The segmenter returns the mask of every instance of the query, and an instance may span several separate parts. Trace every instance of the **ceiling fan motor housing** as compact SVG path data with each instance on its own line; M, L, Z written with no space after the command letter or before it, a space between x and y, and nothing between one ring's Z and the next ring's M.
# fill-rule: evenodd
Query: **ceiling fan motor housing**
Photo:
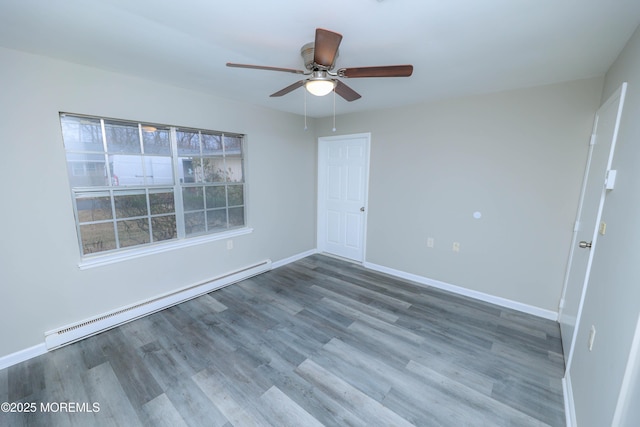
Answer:
M314 63L314 55L315 49L314 51L315 42L309 42L302 47L300 52L304 62L306 69L312 71L317 70L318 68L317 64ZM332 70L335 65L335 58L337 58L340 52L336 51L334 61L332 65L326 70Z

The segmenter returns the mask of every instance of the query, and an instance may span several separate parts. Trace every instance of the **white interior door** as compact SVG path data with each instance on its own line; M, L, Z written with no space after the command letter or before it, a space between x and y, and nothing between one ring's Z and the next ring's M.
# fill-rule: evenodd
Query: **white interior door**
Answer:
M600 229L601 216L607 192L606 183L614 153L618 127L623 105L626 88L626 82L599 109L596 114L586 170L583 182L581 197L575 225L573 238L563 293L559 318L565 361L570 361L575 340L575 328L578 323L589 277L592 259L596 248L598 233L605 230Z
M360 262L364 261L366 220L366 209L368 177L370 134L364 134L319 138L318 175L318 250Z

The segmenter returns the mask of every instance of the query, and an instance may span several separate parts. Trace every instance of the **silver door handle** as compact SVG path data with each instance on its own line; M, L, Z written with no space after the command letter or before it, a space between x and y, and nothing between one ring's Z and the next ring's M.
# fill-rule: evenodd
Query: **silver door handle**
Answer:
M582 248L591 248L592 246L592 242L580 241L579 243L579 247Z

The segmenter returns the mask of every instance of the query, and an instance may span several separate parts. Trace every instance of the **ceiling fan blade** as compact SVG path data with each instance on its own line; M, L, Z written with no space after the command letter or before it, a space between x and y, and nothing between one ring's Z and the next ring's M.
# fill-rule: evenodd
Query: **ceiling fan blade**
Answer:
M254 69L263 70L276 71L293 73L298 74L305 74L305 71L287 68L274 67L244 64L231 63L227 63L226 66L236 68L241 68Z
M360 98L362 96L356 92L351 88L345 84L338 80L336 80L335 92L347 101L351 102Z
M300 87L304 85L305 81L301 80L290 85L281 90L270 95L270 97L279 97L287 94Z
M391 66L358 67L352 68L343 68L338 71L338 75L342 77L351 78L378 77L408 77L412 75L413 69L413 65L393 65Z
M333 67L340 43L342 39L342 35L325 29L317 28L316 31L314 47L314 62L319 65L330 69Z

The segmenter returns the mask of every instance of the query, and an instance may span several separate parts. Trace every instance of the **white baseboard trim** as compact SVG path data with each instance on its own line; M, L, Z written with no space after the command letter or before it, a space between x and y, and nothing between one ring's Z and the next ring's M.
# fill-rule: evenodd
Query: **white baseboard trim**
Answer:
M116 309L98 316L45 332L45 344L48 351L83 339L123 324L197 297L223 287L267 271L271 269L271 260L266 260L259 263L215 277L204 282L182 288L141 302Z
M46 347L44 343L25 349L21 350L17 352L1 357L0 358L0 370L4 369L11 366L41 355L46 353L47 351Z
M45 342L17 352L0 357L0 370L46 353L51 350L70 344L128 322L189 300L272 269L272 262L268 259L259 263L215 277L207 281L185 287L172 292L160 295L154 298L130 305L78 322L45 332ZM301 258L308 255L302 254L296 258Z
M571 383L570 377L568 371L565 376L562 380L563 396L564 400L564 406L566 422L566 427L573 427L577 426L576 420L576 416Z
M214 278L205 282L194 285L135 304L129 305L89 319L45 332L45 342L17 352L0 357L0 370L14 365L46 353L50 350L72 343L133 320L137 319L220 288L272 269L286 265L319 252L316 248L275 262L268 260L261 263Z
M275 269L294 262L304 258L315 254L318 253L318 249L313 249L308 251L300 253L295 255L272 263L272 268Z
M316 248L275 262L268 260L258 264L217 277L205 282L194 285L135 304L128 306L79 322L46 332L44 343L4 356L0 358L0 370L43 354L50 350L75 342L119 325L153 313L239 281L267 271L271 269L278 268L319 252ZM552 311L546 310L450 284L379 265L373 263L363 262L363 266L370 269L388 274L420 284L433 287L537 316L551 320L557 321L559 315Z
M362 265L370 269L415 282L419 284L428 286L448 291L457 294L511 309L554 321L558 321L558 313L550 310L548 310L496 296L435 280L372 263L366 262Z

